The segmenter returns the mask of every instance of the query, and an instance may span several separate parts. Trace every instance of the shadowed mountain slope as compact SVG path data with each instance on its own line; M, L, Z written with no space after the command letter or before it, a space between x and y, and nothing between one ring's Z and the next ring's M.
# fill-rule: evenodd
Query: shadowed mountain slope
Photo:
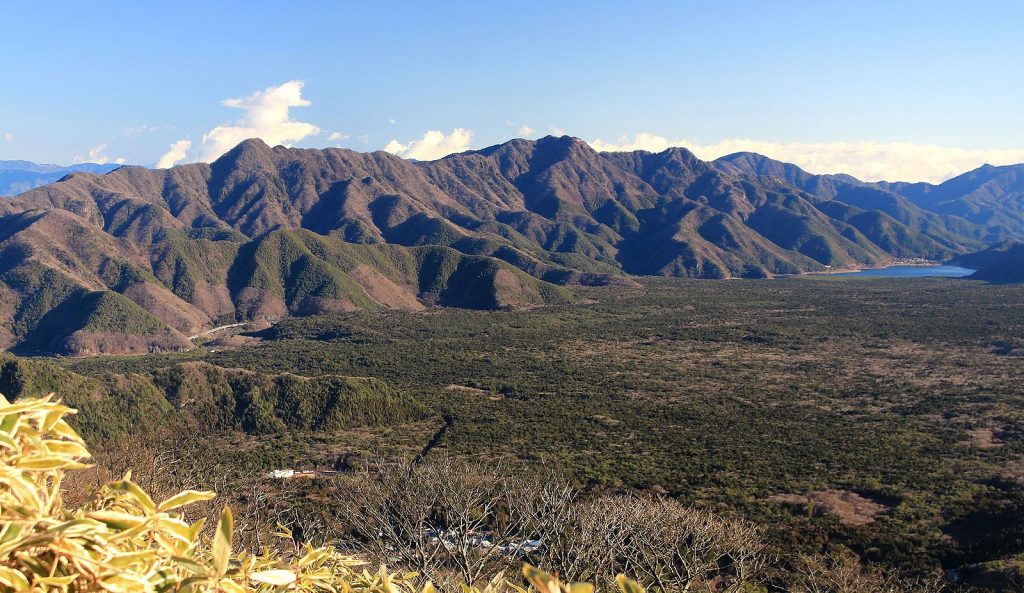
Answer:
M996 283L1019 283L1024 282L1024 243L1011 241L982 251L960 256L954 260L956 264L969 268L978 270L969 277L973 279L985 280Z

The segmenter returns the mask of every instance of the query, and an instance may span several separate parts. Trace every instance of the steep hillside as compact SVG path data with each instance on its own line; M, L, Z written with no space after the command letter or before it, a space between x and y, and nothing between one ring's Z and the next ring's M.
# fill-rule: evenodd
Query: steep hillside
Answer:
M979 252L963 255L955 259L954 263L977 271L968 278L974 279L985 280L996 283L1019 283L1024 282L1024 243L1016 242L1008 242Z
M200 428L204 430L237 430L252 434L278 433L293 430L333 430L363 426L389 425L415 419L425 415L422 406L411 396L378 379L362 377L324 376L311 378L288 374L270 374L216 367L205 363L184 363L161 368L148 373L104 374L97 378L80 375L50 363L0 354L0 393L11 399L42 396L55 391L62 393L64 402L82 412L72 422L89 439L104 440L133 432L157 430L168 426Z
M506 263L492 258L465 255L453 249L433 246L407 248L384 244L366 245L352 244L304 230L292 231L277 231L243 246L229 272L228 285L240 314L245 318L297 315L386 308L420 310L428 303L482 310L570 301L571 292L536 279Z
M526 306L565 301L570 293L551 284L630 284L629 275L661 275L705 278L760 277L840 268L874 266L905 257L947 258L982 246L996 231L957 217L926 211L892 190L844 176L813 176L794 166L747 153L709 163L678 147L659 153L600 153L572 137L547 137L536 141L518 140L429 162L411 162L383 152L271 148L258 139L243 142L216 161L156 170L127 166L103 175L75 172L60 181L0 202L0 338L7 347L74 354L181 349L189 346L184 337L216 325L240 320L379 308L419 309L433 305L479 308ZM93 307L120 312L131 324L113 327ZM127 335L118 347L108 335Z

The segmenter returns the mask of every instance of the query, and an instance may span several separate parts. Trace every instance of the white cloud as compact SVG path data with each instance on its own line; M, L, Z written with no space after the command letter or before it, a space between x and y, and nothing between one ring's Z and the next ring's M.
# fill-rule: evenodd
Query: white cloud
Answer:
M348 135L341 132L335 132L329 133L327 139L332 142L339 142L348 139L349 137Z
M156 164L156 168L169 168L177 164L186 160L188 152L192 145L191 140L183 139L172 143L167 153L164 154Z
M529 138L535 135L537 131L528 125L524 123L517 131L517 136L521 138Z
M657 153L673 146L686 147L699 157L708 160L740 151L756 152L777 160L793 163L813 173L846 173L865 181L924 181L938 183L984 164L1003 165L1024 162L1024 149L964 149L935 145L904 142L880 143L874 142L786 143L744 139L728 139L712 144L701 144L681 139L670 139L650 133L639 133L631 139L624 136L617 142L605 142L599 139L588 143L598 151L621 151L644 150Z
M556 136L565 136L566 132L562 129L558 127L554 126L553 125L550 129L552 134Z
M214 160L244 140L251 138L259 138L272 146L279 144L288 146L303 139L320 133L320 128L310 123L296 121L289 118L289 108L309 106L311 102L301 96L303 85L302 81L289 81L279 86L267 88L245 97L224 100L222 105L243 110L244 115L232 125L216 126L204 135L197 154L190 153L183 160L195 160L209 162ZM160 159L162 163L171 156L170 152ZM180 146L180 141L171 146Z
M125 138L132 139L141 134L156 132L160 130L160 127L146 124L143 124L138 126L133 126L125 129L123 133Z
M75 164L86 163L107 164L111 163L122 164L126 162L124 158L111 158L103 154L107 147L106 142L97 146L90 148L87 156L76 155L71 163Z
M421 160L435 160L450 154L468 150L473 136L473 131L462 128L456 128L448 136L437 130L431 130L425 133L421 139L411 141L407 144L403 144L393 139L384 147L384 151L406 158Z
M13 141L14 137L14 134L10 132L6 132L8 133L4 133L3 138L6 141Z
M397 124L397 119L393 118L389 118L389 123L393 125L396 124Z

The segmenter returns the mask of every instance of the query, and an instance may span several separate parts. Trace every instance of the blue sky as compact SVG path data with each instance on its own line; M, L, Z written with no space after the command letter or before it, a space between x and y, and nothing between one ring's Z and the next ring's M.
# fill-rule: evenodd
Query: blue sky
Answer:
M0 3L0 159L22 158L47 162L120 159L146 165L211 158L237 135L251 130L296 146L341 146L362 150L384 149L415 158L434 158L447 151L483 147L518 135L571 134L606 149L687 146L706 159L732 149L754 149L822 173L841 168L867 178L940 179L984 162L1024 160L1024 2L854 2L790 1L560 2L502 2L219 2ZM165 158L175 142L191 143L178 160ZM232 98L241 109L223 105Z

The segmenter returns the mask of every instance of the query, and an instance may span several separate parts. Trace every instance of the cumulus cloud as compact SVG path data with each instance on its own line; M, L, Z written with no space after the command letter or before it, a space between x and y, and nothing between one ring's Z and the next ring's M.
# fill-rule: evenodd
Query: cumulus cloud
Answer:
M339 142L349 138L348 135L341 132L336 132L329 133L327 139L332 142Z
M118 164L123 164L126 162L124 158L112 158L102 153L107 149L107 144L104 143L97 146L90 148L87 156L76 155L71 163L75 164L86 163L107 164L111 163Z
M183 139L172 143L167 153L162 156L155 166L158 168L169 168L179 163L184 162L187 158L188 152L192 145L191 140Z
M625 151L642 150L657 152L676 146L687 148L699 157L708 160L740 151L755 152L778 160L793 163L812 173L846 173L865 181L923 181L938 183L984 164L1003 165L1024 162L1024 149L964 149L937 145L902 142L882 143L872 142L786 143L744 139L728 139L712 144L701 144L682 139L672 139L648 133L640 133L631 138L623 137L617 142L606 142L599 139L588 142L597 151Z
M404 144L394 139L384 147L384 151L406 158L420 160L435 160L450 154L469 150L469 145L473 137L473 131L462 128L457 128L447 135L437 130L427 131L422 138Z
M3 137L5 141L13 141L14 137L14 133L6 132L8 133L4 133Z
M524 123L517 131L517 136L521 138L529 138L535 135L537 131L528 125Z
M189 153L183 160L197 160L207 162L214 160L244 140L251 138L259 138L272 146L279 144L288 146L305 138L319 134L321 130L313 124L290 119L289 108L310 106L311 102L302 97L303 82L299 81L289 81L279 86L267 88L245 97L224 100L221 105L242 110L244 115L233 124L216 126L204 135L196 154ZM159 159L163 162L174 155L169 152ZM172 145L172 150L179 145L180 141Z

